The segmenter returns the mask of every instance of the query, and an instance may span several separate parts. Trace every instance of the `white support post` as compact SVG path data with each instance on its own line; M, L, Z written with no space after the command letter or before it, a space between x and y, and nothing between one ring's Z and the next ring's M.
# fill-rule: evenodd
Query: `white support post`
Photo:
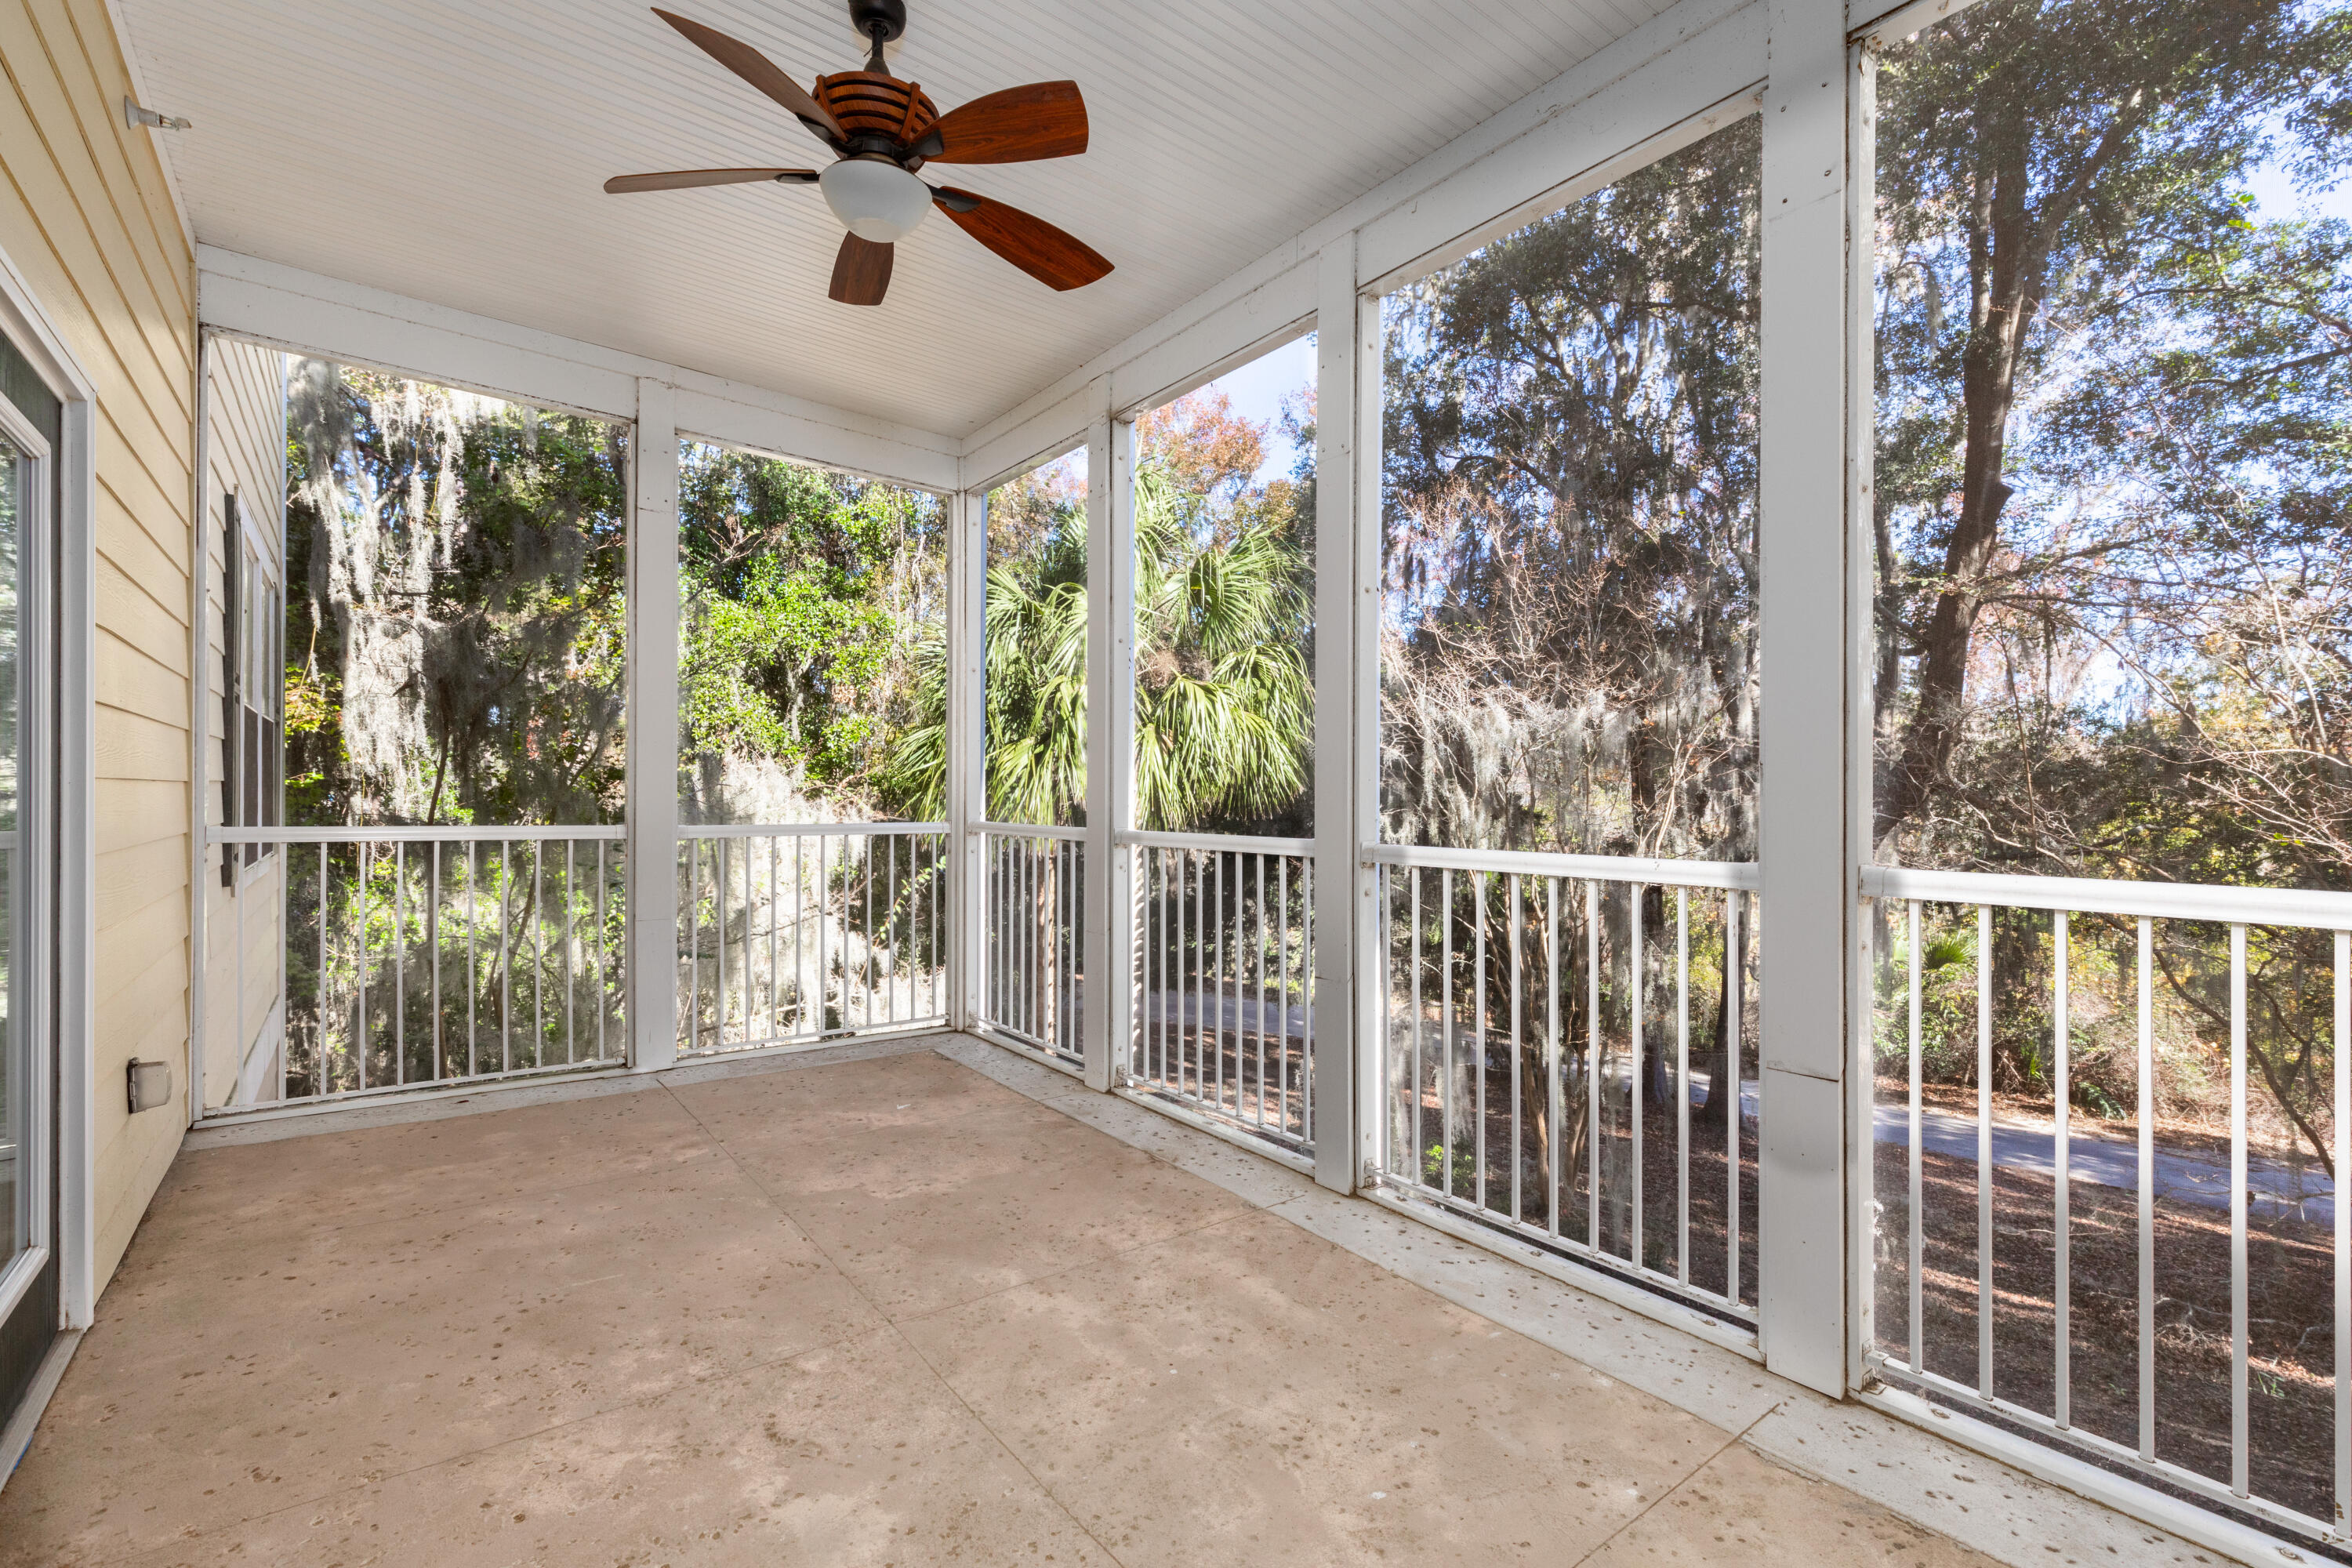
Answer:
M1105 1063L1100 1089L1125 1084L1133 1038L1138 941L1133 850L1119 843L1119 835L1136 826L1134 790L1134 489L1135 428L1131 420L1115 417L1108 423L1108 462L1103 471L1108 522L1107 549L1089 552L1090 614L1096 581L1102 581L1104 673L1089 706L1102 710L1106 748L1100 766L1101 829L1089 842L1087 924L1103 931L1104 958L1100 968L1089 963L1088 975L1102 977ZM1097 775L1090 759L1089 822L1097 820L1093 781ZM1094 1082L1096 1055L1089 1031L1088 1081ZM1101 843L1099 873L1092 865Z
M1380 1016L1376 989L1378 924L1372 917L1374 875L1360 847L1379 838L1377 753L1379 544L1377 517L1379 310L1359 295L1355 236L1350 232L1319 254L1317 293L1316 605L1314 864L1313 1128L1317 1182L1332 1191L1352 1192L1371 1174L1360 1131L1379 1124L1360 1100L1377 1091L1378 1076L1370 1023ZM1359 498L1365 498L1369 519L1359 516ZM1371 480L1360 473L1369 453Z
M981 1019L986 937L982 844L974 825L986 819L982 668L985 632L986 495L961 490L948 499L950 531L948 567L948 697L946 731L946 799L949 831L949 870L950 1026L969 1032Z
M1848 48L1843 62L1848 81L1846 191L1847 276L1845 291L1846 436L1847 752L1849 770L1846 839L1852 862L1858 867L1874 858L1874 758L1873 489L1874 483L1874 289L1873 247L1874 167L1874 68L1864 49ZM1877 954L1872 948L1879 920L1864 921L1856 901L1848 942L1847 1019L1850 1043L1847 1091L1848 1387L1862 1386L1876 1333L1872 1258L1875 1256L1874 1007ZM1915 1307L1910 1334L1921 1333ZM1911 1215L1915 1241L1922 1216ZM1920 1289L1914 1258L1912 1290Z
M1108 869L1118 850L1115 835L1120 820L1118 779L1125 778L1126 731L1118 721L1123 708L1113 697L1114 688L1127 691L1127 664L1117 656L1131 645L1131 608L1128 637L1118 636L1118 605L1131 605L1131 590L1122 594L1118 584L1131 581L1131 551L1117 522L1132 510L1113 500L1129 476L1115 459L1119 423L1104 414L1090 421L1087 437L1087 835L1084 847L1085 922L1079 944L1082 952L1081 1031L1085 1080L1092 1089L1108 1090L1122 1041L1114 1040L1112 952L1125 944L1124 921L1111 919L1113 888ZM1108 395L1105 383L1090 395L1097 404Z
M1761 654L1759 893L1761 1119L1759 1260L1760 1343L1771 1369L1833 1397L1846 1392L1849 1308L1845 1174L1848 958L1856 880L1849 822L1847 531L1845 528L1846 57L1843 0L1769 0L1769 76L1762 122L1761 433L1759 522Z
M650 377L637 382L637 416L633 445L628 641L627 874L628 985L632 1068L642 1072L673 1066L677 1055L677 925L678 916L677 765L679 626L677 490L678 454L674 387Z

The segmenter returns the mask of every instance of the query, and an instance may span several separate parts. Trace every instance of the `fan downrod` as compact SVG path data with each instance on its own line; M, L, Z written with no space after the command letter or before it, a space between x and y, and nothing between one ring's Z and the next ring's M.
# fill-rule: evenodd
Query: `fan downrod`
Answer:
M883 59L885 47L903 36L908 22L904 0L849 0L848 7L853 26L859 36L870 40L870 57L866 68L869 71L888 74Z

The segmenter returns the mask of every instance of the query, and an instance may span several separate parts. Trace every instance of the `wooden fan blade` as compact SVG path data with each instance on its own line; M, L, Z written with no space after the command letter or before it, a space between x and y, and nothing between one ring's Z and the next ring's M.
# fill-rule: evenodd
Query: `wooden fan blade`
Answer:
M836 141L845 139L844 129L818 101L756 48L715 29L655 6L654 13L734 74L801 119L818 124Z
M878 306L887 293L894 262L895 247L891 244L869 242L853 233L845 234L837 255L828 295L835 300L852 305Z
M738 168L687 170L613 176L603 184L608 195L792 179L800 183L814 182L818 176L814 170L782 168Z
M929 161L967 164L1020 162L1075 155L1087 151L1089 123L1077 83L1062 80L1029 84L999 91L964 104L940 119L919 149ZM928 150L935 140L939 152Z
M985 247L1053 289L1065 291L1088 285L1113 271L1113 264L1079 240L1031 214L978 195L950 187L939 187L934 202L950 218Z

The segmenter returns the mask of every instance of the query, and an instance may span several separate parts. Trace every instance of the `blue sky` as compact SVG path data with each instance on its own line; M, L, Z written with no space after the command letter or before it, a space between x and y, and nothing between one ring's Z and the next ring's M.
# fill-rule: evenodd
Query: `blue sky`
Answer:
M1283 400L1310 389L1315 378L1315 338L1311 333L1235 369L1211 384L1229 395L1235 414L1266 426L1265 457L1255 477L1259 484L1290 474L1296 464L1297 450L1284 437L1280 420Z

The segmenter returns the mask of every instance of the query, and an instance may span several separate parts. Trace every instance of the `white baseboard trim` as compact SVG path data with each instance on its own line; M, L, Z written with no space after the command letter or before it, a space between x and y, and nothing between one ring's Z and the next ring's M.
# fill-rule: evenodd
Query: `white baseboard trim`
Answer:
M182 1144L184 1152L370 1128L413 1123L537 1105L637 1092L662 1086L817 1067L843 1061L933 1049L945 1037L945 1031L930 1028L816 1045L783 1046L690 1058L671 1068L640 1073L612 1066L567 1076L481 1082L429 1089L361 1103L294 1108L201 1124L190 1130Z

